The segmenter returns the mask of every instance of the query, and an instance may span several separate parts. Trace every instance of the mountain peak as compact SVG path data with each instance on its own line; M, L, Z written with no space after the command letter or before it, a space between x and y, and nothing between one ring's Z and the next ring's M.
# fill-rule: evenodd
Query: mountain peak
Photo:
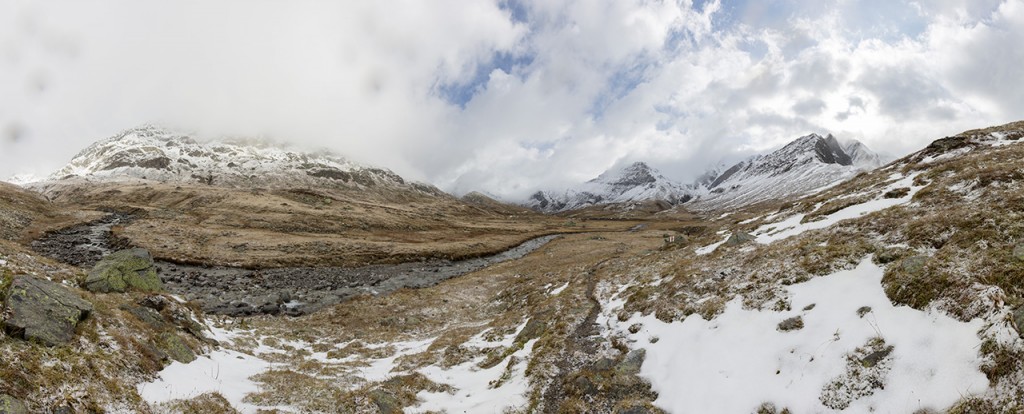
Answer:
M625 203L654 200L664 201L673 204L683 203L691 199L697 192L696 187L683 185L667 178L644 162L639 161L617 168L612 168L576 188L568 190L562 194L540 191L534 193L526 203L528 207L541 211L554 212L571 210L598 204Z
M610 169L590 181L592 183L602 183L617 186L640 186L666 180L659 172L643 162L638 161L621 168L615 169Z
M824 136L815 133L797 138L776 151L744 160L723 171L712 179L703 176L701 182L708 183L707 188L712 193L697 203L709 205L720 204L743 205L763 200L799 194L843 180L864 169L877 167L880 163L878 155L856 140L846 140L842 142L830 133Z
M298 186L352 188L365 188L379 186L391 188L401 187L440 195L439 190L428 185L406 183L400 176L388 170L363 166L353 163L338 155L326 151L302 152L276 145L265 139L232 137L216 141L201 141L188 134L174 131L151 125L141 125L97 142L80 152L67 165L49 177L50 182L76 177L99 181L142 180L181 183L193 183L231 187L291 187Z

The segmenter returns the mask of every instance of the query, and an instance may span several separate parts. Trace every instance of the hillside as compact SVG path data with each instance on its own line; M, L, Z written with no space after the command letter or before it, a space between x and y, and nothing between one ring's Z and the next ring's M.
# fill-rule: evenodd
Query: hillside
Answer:
M164 291L88 292L90 265L64 265L12 241L0 241L0 263L7 292L17 274L49 279L93 308L73 325L69 342L52 347L24 339L25 331L8 328L0 339L1 394L22 402L31 413L67 408L72 412L352 412L361 413L432 412L792 413L821 412L1016 413L1024 409L1024 222L1024 121L940 138L922 150L807 196L746 206L709 219L683 214L647 214L643 220L552 216L504 209L486 196L385 199L365 203L343 189L317 189L313 199L281 189L256 191L213 186L154 183L110 183L70 188L50 202L33 196L4 208L16 213L43 205L54 213L33 217L24 229L61 226L47 217L86 217L119 205L115 213L138 216L129 224L111 226L129 244L152 243ZM561 233L480 265L457 261L420 259L431 251L527 234ZM337 256L357 257L369 247L330 250L334 243L376 240L387 254L420 243L429 237L436 243L401 265L333 268ZM225 297L247 292L274 294L280 312L259 311L242 317L208 309L208 299L195 294L211 287ZM179 252L203 263L257 257L251 269L192 267L180 277L158 259ZM321 293L341 294L334 282L353 285L361 292L290 317L286 310ZM331 227L336 220L366 219L368 230ZM276 240L302 236L308 248L290 250ZM262 244L238 251L225 240L257 240ZM289 282L292 296L280 298L277 281ZM429 274L451 272L454 265L468 269L430 280ZM6 294L4 309L19 305Z

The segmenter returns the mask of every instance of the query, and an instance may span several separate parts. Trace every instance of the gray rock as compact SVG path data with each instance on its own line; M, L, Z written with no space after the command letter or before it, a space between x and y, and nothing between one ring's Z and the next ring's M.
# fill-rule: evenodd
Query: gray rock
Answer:
M756 239L753 235L740 231L738 231L733 233L725 243L726 246L734 247L746 243L754 241Z
M919 256L914 256L908 257L902 260L901 264L901 268L906 272L912 274L920 274L923 270L928 258L927 256Z
M160 313L150 308L136 305L123 305L119 308L131 314L140 321L157 331L162 331L170 328L171 327Z
M861 360L861 364L865 367L872 367L876 365L884 359L890 355L894 348L891 345L880 350L871 353L866 356Z
M1021 337L1024 337L1024 305L1022 305L1017 307L1013 314L1013 320L1016 326L1018 332Z
M5 324L5 329L10 335L50 346L55 346L69 342L74 336L76 326L89 315L93 309L92 305L60 284L26 275L21 275L14 278L5 302L10 315Z
M119 251L108 255L98 262L90 272L84 284L85 288L90 291L106 293L115 292L121 293L131 290L154 292L163 290L163 285L157 274L153 260L148 251L144 249L130 249Z
M19 400L7 394L0 394L0 414L28 414L29 412L24 404Z
M617 373L621 375L638 375L646 356L646 351L643 349L637 349L629 352L616 368Z

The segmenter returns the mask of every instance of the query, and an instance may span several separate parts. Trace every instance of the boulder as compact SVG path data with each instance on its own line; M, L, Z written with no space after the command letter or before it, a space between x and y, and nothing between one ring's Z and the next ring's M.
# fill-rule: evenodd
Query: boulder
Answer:
M159 346L160 350L167 354L173 360L183 363L190 363L196 359L196 355L181 337L171 332L166 332L161 334L159 339L160 341Z
M28 414L29 412L24 404L19 400L7 394L0 394L0 414Z
M129 249L119 251L106 256L93 267L85 281L84 286L88 291L105 293L116 292L121 293L131 290L135 290L151 292L163 290L163 285L157 274L153 260L148 251L144 249Z
M1013 314L1013 320L1019 334L1024 339L1024 305L1022 305L1017 307Z
M734 247L749 242L753 241L756 239L753 235L740 231L738 231L733 233L725 243L726 246Z
M643 349L637 349L635 350L631 350L625 357L616 367L617 374L622 375L638 375L640 371L646 356L646 351Z
M60 284L26 275L14 277L5 303L10 316L5 323L5 329L10 335L50 346L55 346L69 342L74 336L76 326L89 315L93 308L92 304L84 300Z

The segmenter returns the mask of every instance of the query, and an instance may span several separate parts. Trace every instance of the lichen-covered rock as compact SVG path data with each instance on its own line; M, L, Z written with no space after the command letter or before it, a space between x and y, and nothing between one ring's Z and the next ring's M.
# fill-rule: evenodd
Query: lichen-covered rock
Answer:
M21 401L6 394L0 394L0 414L28 414L29 412L26 407Z
M21 274L13 279L5 303L10 316L5 323L5 329L10 335L50 346L60 345L69 342L74 336L76 326L89 315L93 308L91 304L57 283Z
M145 291L150 292L163 290L163 285L156 272L153 260L148 251L144 249L129 249L119 251L108 255L98 262L90 272L84 284L85 288L91 291L105 293L116 292L121 293L131 290Z
M756 239L754 236L744 232L737 231L730 236L725 243L726 246L734 247L749 242L753 241Z
M196 355L188 345L177 335L171 332L166 332L160 335L160 342L159 346L160 350L167 354L173 360L183 363L188 363L193 361L196 359Z

